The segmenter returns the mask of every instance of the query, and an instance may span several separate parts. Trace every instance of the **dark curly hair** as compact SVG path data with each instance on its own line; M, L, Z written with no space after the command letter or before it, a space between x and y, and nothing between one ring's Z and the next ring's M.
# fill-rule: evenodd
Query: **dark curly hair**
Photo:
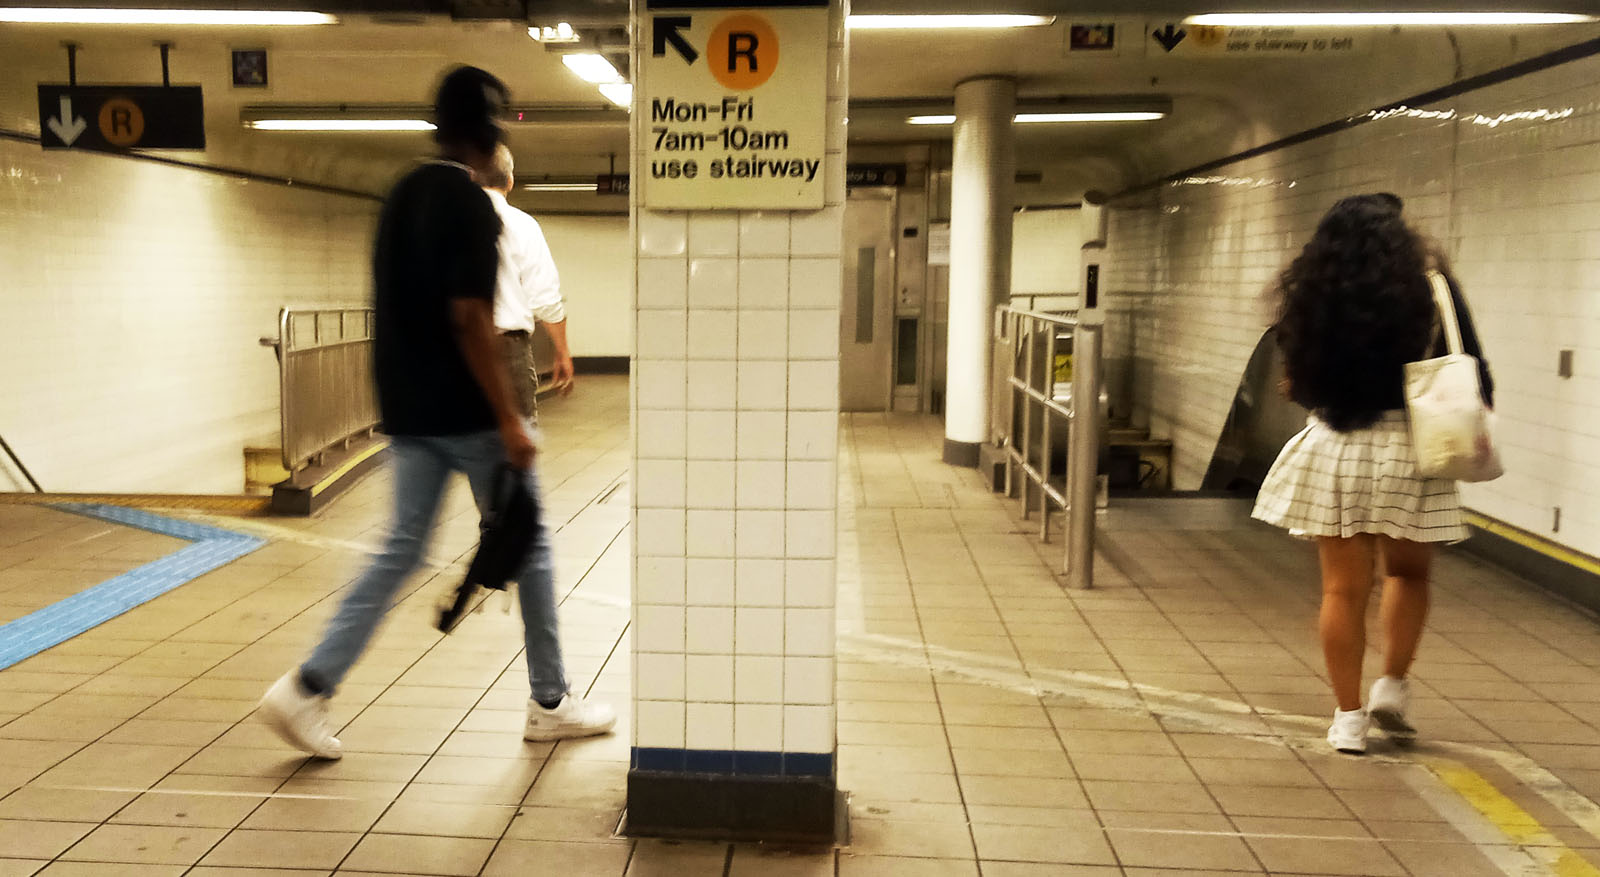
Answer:
M1429 344L1434 312L1426 271L1438 263L1426 242L1401 219L1401 199L1387 192L1346 197L1335 204L1321 220L1312 238L1279 278L1276 339L1284 355L1290 399L1313 411L1334 430L1348 431L1372 426L1388 406L1380 400L1399 397L1404 378L1404 363L1420 358Z

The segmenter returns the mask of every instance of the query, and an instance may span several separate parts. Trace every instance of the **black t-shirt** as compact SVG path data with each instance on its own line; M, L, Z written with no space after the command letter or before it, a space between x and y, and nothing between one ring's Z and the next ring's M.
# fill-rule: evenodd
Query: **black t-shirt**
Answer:
M466 168L452 163L432 162L414 170L393 187L382 209L374 253L375 303L375 369L383 431L392 435L455 435L494 429L497 424L491 405L469 369L453 329L451 299L464 298L493 302L498 261L497 244L501 223L487 195L474 182Z

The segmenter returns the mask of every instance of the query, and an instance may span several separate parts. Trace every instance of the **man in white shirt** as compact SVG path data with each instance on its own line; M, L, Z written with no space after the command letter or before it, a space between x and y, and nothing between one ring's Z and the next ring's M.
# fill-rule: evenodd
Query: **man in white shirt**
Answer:
M536 418L536 397L538 377L534 361L533 334L537 323L543 323L554 348L553 383L564 397L574 388L574 370L566 335L566 317L557 268L537 220L506 202L513 187L514 164L511 152L503 142L497 146L492 169L479 179L502 222L494 319L510 369L515 378L517 399L528 418Z

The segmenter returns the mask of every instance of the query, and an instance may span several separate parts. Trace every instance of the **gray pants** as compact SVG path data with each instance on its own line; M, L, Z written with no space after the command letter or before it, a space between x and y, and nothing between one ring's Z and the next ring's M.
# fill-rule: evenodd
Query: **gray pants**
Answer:
M513 390L520 411L532 422L537 422L537 402L538 376L535 361L532 332L513 331L500 333L502 355L509 372Z

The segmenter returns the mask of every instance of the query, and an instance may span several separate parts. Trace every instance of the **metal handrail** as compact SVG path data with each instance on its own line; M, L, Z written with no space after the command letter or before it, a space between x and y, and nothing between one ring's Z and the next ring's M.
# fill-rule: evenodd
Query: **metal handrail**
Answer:
M17 469L34 489L38 493L43 493L42 488L11 447L4 439L0 436L0 449L3 449Z
M282 462L291 473L316 460L329 449L375 429L379 420L373 380L373 308L364 306L280 309L277 339L261 338L261 344L275 348L279 367ZM309 338L300 331L309 324Z
M1066 549L1063 565L1070 587L1092 588L1098 451L1104 429L1100 412L1102 327L1079 322L1075 315L1043 313L1002 305L996 309L995 407L992 413L991 440L1002 449L1005 461L1005 492L1019 499L1025 520L1037 509L1041 516L1040 539L1049 543L1052 505L1066 514ZM1071 331L1072 398L1068 406L1056 397L1058 343L1066 331ZM1055 420L1066 428L1067 448L1063 491L1052 484Z

